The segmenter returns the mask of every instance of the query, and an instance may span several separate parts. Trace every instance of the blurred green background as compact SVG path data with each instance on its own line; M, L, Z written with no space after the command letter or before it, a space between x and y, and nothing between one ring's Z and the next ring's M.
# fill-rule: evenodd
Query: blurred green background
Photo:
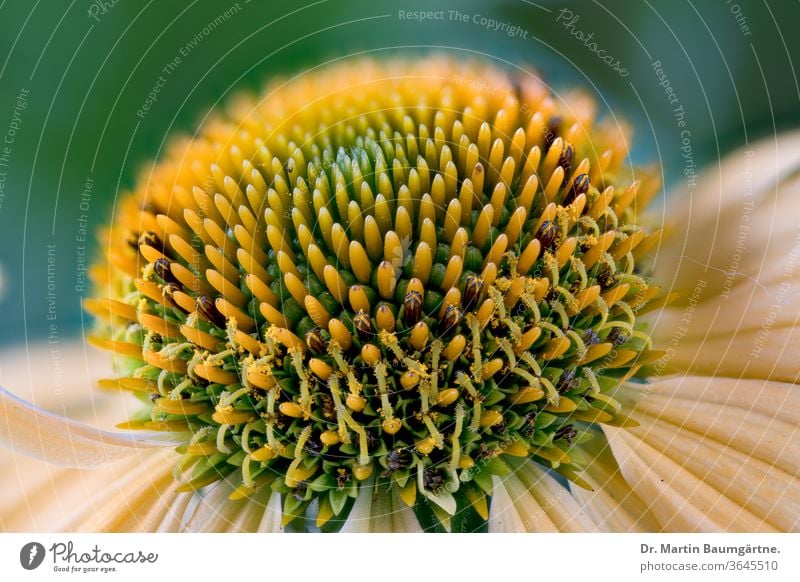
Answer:
M800 6L797 2L668 0L559 2L518 0L479 2L323 0L306 2L244 0L192 1L74 0L62 3L36 1L0 3L0 187L0 343L29 341L53 334L57 342L79 334L88 320L81 310L79 239L83 226L90 234L85 253L95 253L92 232L107 223L117 194L126 191L147 161L158 158L167 135L191 131L217 102L240 88L255 88L275 74L287 75L333 58L367 51L379 55L440 50L464 56L479 55L502 62L536 66L558 89L578 84L596 96L603 110L630 119L635 129L635 158L660 162L667 184L682 185L681 130L653 64L658 60L684 113L696 165L710 163L727 150L800 123L800 92L793 59L800 61ZM156 100L144 115L136 115L168 63L180 55L181 63L168 74ZM400 15L419 10L445 11L422 23ZM611 56L626 76L600 60Z

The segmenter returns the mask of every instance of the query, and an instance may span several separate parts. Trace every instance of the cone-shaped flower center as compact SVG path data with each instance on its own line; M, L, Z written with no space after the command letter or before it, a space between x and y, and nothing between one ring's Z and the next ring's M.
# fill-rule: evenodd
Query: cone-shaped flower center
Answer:
M656 291L636 262L658 239L636 225L636 213L655 189L651 183L616 184L626 145L620 132L594 124L591 103L575 95L561 103L536 78L513 78L484 65L429 59L416 64L358 62L312 74L275 89L258 102L239 102L190 142L180 144L125 203L109 236L108 262L93 272L102 296L89 307L103 318L97 343L116 351L119 378L110 383L135 392L147 403L147 413L124 426L187 432L182 488L197 489L235 473L238 498L267 486L283 494L285 522L314 510L318 526L345 518L355 498L374 487L398 489L403 499L431 522L447 523L454 514L486 519L493 476L508 472L508 459L528 457L581 484L577 451L595 423L623 424L628 420L608 391L654 357L647 336L636 329L636 315Z

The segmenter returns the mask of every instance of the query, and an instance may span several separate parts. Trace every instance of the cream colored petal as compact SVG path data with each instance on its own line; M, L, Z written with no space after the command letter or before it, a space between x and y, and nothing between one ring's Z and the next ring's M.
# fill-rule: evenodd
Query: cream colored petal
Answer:
M172 450L156 450L96 471L81 471L81 479L87 487L91 485L93 490L91 495L75 505L73 517L58 530L96 532L152 532L158 530L164 522L180 520L185 504L181 502L191 494L176 492L177 485L171 473L179 456Z
M686 306L666 309L651 318L656 344L669 350L669 366L674 370L687 370L695 373L719 376L760 378L797 383L800 372L800 352L793 347L800 341L800 268L795 277L770 281L748 280L733 288L729 295Z
M394 510L391 492L387 490L375 491L373 495L373 500L371 508L371 517L370 532L391 533L393 530L393 516Z
M152 531L158 528L163 519L175 511L174 483L169 476L177 456L169 449L144 449L122 459L94 469L65 469L6 452L3 459L5 467L15 474L17 483L3 489L5 493L0 504L0 528L4 531Z
M372 492L373 486L371 480L361 484L358 495L354 503L350 513L344 525L340 531L344 533L368 533L370 530L370 522L372 515L373 496Z
M660 529L657 521L648 509L646 503L635 493L624 479L606 439L601 435L596 435L593 440L582 445L586 464L580 475L594 490L589 491L570 482L570 487L573 497L579 506L596 525L597 529L604 532L652 532Z
M670 307L650 317L656 343L670 351L669 370L688 370L695 373L797 382L800 369L800 355L793 348L799 338L796 330L800 325L800 225L796 217L797 201L800 196L800 131L768 139L731 154L716 168L705 170L692 194L667 197L665 215L673 221L672 231L658 251L654 276L666 291L678 291L682 297Z
M193 497L192 493L182 493L176 495L174 499L170 504L169 511L161 512L161 519L158 523L154 531L161 533L171 533L180 531L189 507Z
M76 467L87 467L101 465L131 453L138 448L167 446L179 442L177 436L166 433L160 437L151 432L115 432L105 431L44 411L0 388L0 445L13 449L15 452L40 458L57 465Z
M109 393L97 389L94 382L103 377L113 377L112 359L109 353L90 347L81 338L50 344L42 342L21 343L5 347L0 353L0 384L22 398L41 408L89 422L94 410L107 406ZM125 394L128 400L131 395Z
M639 428L628 430L605 427L605 431L625 479L640 498L648 501L650 510L666 531L794 531L800 529L800 476L798 472L800 453L796 444L800 431L798 426L800 395L794 385L777 382L696 377L685 377L659 382L645 389L629 387L622 391L623 398L636 406L632 416L642 424Z
M372 518L369 531L377 533L418 533L422 530L411 508L402 501L397 490L394 486L391 491L387 490L379 490L375 491L371 508Z
M498 477L493 477L493 492L491 500L490 513L488 523L488 533L523 533L528 531L524 518L520 514L516 506L516 501L511 495L510 491L505 487L502 479ZM550 527L540 531L555 531L555 527L540 508L535 522ZM535 507L531 507L532 512Z
M59 342L51 345L46 342L13 345L0 350L0 385L19 397L41 409L111 431L119 423L130 418L132 414L142 408L142 403L127 391L102 389L97 386L100 378L113 378L112 359L108 352L89 346L81 338Z
M393 507L392 516L392 531L399 533L421 533L422 529L412 509L405 504L400 497L399 493L395 487L392 491L392 503Z
M228 498L241 481L241 473L235 472L227 478L217 482L196 493L197 500L188 513L182 531L191 532L253 532L261 530L279 531L281 514L280 496L267 489L261 490L246 498L233 501ZM275 511L271 504L273 497L278 501L278 515L277 528L271 520Z
M276 494L272 494L268 501L260 523L257 530L260 533L275 533L283 531L282 522L282 509L280 496Z
M707 281L709 298L718 295L728 286L738 284L750 278L760 279L775 261L786 257L791 246L797 243L796 199L800 188L800 132L794 131L766 139L730 154L716 168L708 168L698 177L697 185L688 195L680 193L666 197L664 215L671 222L672 233L659 249L655 277L668 288L691 290L699 280Z
M341 531L345 533L418 533L422 530L411 508L405 505L394 487L392 491L374 486L372 480L361 485L358 497L355 501L352 509Z
M583 532L596 530L596 525L571 495L570 490L563 486L550 475L531 461L517 462L512 461L513 473L503 478L494 477L494 490L491 501L489 524L489 531L518 532Z

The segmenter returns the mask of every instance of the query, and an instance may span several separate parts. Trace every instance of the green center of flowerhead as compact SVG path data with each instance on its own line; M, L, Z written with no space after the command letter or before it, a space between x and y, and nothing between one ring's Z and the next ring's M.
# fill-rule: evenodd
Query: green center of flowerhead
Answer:
M636 215L654 190L652 181L618 184L626 151L623 138L609 127L595 126L585 98L562 104L537 79L512 79L486 66L431 59L413 65L393 63L334 68L284 86L263 99L235 109L176 151L124 205L110 238L109 265L94 272L105 298L89 304L103 319L97 343L117 352L118 379L106 382L141 394L147 410L124 426L186 433L178 472L183 490L200 489L224 478L234 483L234 500L269 488L283 496L284 523L311 522L324 529L343 523L357 497L395 489L428 528L480 528L487 518L494 476L504 476L520 462L535 462L582 486L579 447L595 433L594 423L618 425L630 422L609 392L656 357L647 335L636 328L637 314L657 292L638 262L658 239L636 225Z

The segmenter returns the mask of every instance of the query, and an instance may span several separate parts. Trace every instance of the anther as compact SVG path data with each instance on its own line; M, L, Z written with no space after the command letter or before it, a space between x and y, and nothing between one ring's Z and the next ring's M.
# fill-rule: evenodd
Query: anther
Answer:
M365 311L361 310L354 316L354 327L360 339L367 341L374 333L371 317Z
M466 277L463 299L462 302L465 311L471 311L476 306L483 287L483 282L480 277L471 274Z
M535 237L539 242L543 249L551 249L554 245L559 234L559 228L557 224L548 220L543 222L536 234Z
M162 258L154 261L153 267L155 272L164 282L169 283L173 283L177 284L178 281L173 274L171 270L170 263L168 260Z
M319 328L314 328L305 334L305 340L310 350L318 355L325 354L326 352L326 342L322 334L322 330Z
M589 175L584 173L576 177L572 185L563 202L564 207L571 204L577 197L588 192L589 186L590 184Z
M209 322L220 328L225 328L226 322L225 317L220 312L211 298L205 295L202 295L196 298L196 307L198 312Z
M416 290L412 290L407 292L404 303L403 318L405 323L410 326L414 325L420 320L422 308L422 294Z

